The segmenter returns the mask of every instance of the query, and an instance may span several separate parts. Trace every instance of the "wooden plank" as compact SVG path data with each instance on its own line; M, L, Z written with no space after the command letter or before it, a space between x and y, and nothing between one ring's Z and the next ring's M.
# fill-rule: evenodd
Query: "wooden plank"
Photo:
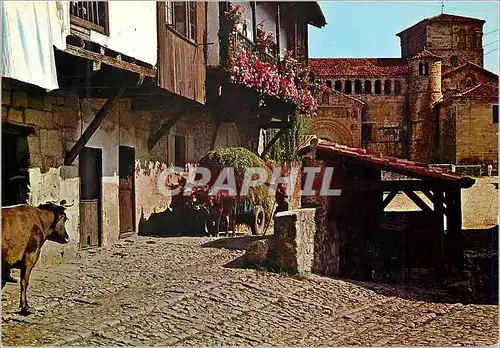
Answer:
M132 63L123 61L116 58L111 57L101 54L89 51L83 48L67 44L65 52L79 57L99 62L117 68L137 73L144 76L155 77L156 75L156 71L155 69L143 67Z
M398 193L398 191L396 190L394 190L389 193L389 194L383 201L382 206L382 210L384 210L388 205L396 196Z
M87 143L91 137L99 127L102 122L109 112L116 104L126 91L126 87L120 87L119 89L115 90L113 94L107 99L105 103L96 115L77 142L66 155L64 163L66 166L71 165L76 158Z
M432 202L434 202L434 195L431 191L427 190L422 190L421 192Z
M98 234L99 232L99 204L97 199L92 201L80 201L80 242L81 247L98 246L99 242Z
M181 111L178 111L172 115L159 129L158 131L151 135L148 141L148 149L151 150L157 143L171 128L176 122L181 119L183 115L188 114L189 114L189 111L185 113Z
M423 211L432 211L432 210L416 193L412 191L406 190L402 191Z

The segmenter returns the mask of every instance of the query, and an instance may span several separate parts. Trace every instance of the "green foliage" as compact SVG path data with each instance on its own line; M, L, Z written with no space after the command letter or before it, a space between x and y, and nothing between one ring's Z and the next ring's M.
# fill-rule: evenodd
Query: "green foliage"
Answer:
M298 114L291 116L292 126L288 129L283 129L281 136L279 139L269 151L269 159L279 163L284 167L291 166L299 161L299 157L297 153L299 141L307 132L307 120L305 115ZM268 130L270 139L279 131L275 129Z

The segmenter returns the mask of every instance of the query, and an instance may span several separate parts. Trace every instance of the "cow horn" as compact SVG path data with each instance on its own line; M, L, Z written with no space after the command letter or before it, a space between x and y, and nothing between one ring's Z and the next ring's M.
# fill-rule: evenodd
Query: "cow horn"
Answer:
M66 200L62 200L60 203L60 205L66 207L64 208L72 207L75 203L73 199L73 202L70 204L66 204Z

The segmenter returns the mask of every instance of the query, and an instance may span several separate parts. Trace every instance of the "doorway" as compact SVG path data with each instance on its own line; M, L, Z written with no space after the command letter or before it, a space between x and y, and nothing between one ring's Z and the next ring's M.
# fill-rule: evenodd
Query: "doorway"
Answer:
M119 149L119 200L120 222L120 238L124 238L129 236L135 232L135 149L130 147L120 146Z
M81 187L80 204L80 245L82 248L102 246L102 221L101 217L102 205L102 149L85 147L79 155L79 160Z
M28 134L34 134L34 130L30 127L26 127L3 123L2 126L2 206L7 206L27 203L29 191L29 179L30 157L28 142Z

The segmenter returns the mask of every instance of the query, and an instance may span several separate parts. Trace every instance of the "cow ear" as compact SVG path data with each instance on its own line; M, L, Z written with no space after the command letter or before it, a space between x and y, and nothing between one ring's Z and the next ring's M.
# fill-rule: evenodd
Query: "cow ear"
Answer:
M61 200L60 205L65 205L66 204L66 200Z

